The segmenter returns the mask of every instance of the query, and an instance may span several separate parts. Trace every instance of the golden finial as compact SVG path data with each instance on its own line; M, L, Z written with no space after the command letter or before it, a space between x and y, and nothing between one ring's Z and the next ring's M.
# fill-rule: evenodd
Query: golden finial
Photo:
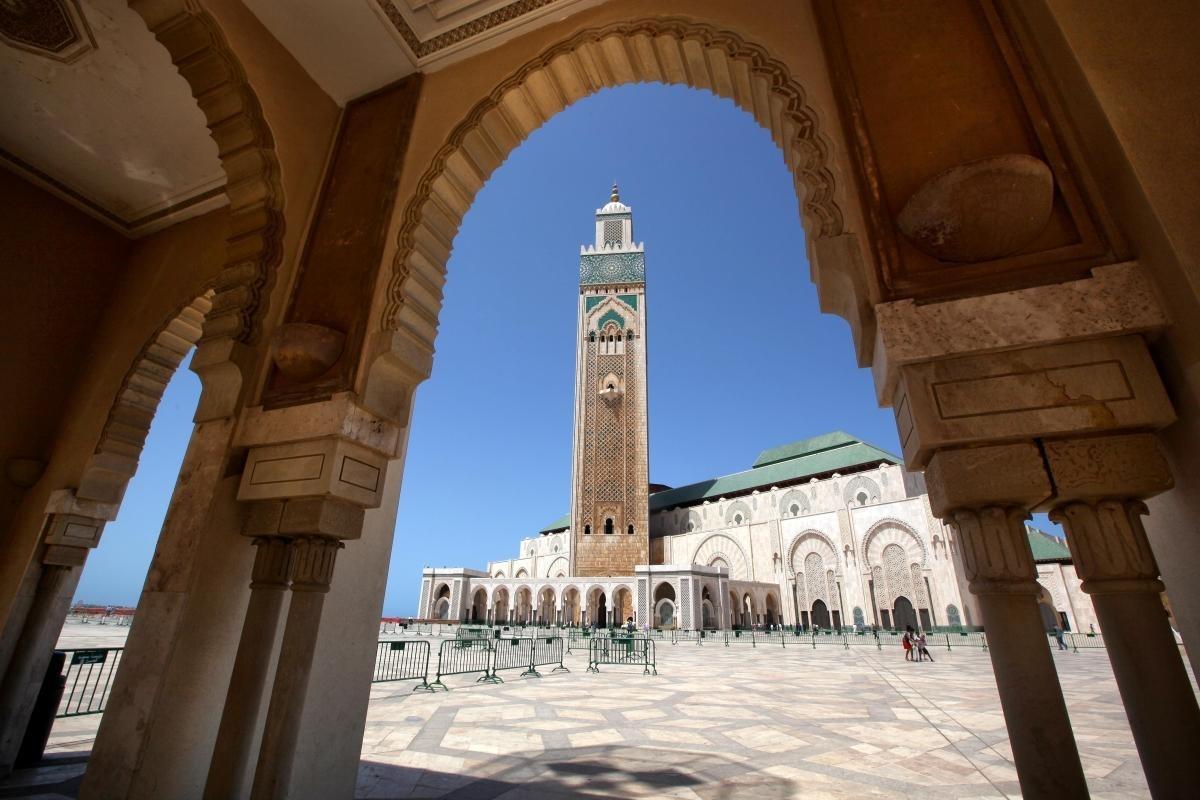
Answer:
M610 201L613 202L620 202L618 184L614 181L611 192Z

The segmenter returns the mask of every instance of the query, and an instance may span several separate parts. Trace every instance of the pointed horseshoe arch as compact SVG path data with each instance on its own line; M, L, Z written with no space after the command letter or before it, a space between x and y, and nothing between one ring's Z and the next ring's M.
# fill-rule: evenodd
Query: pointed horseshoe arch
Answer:
M455 234L473 199L488 177L526 137L565 107L601 89L637 82L683 84L731 99L771 133L801 193L801 214L809 241L843 234L844 217L834 198L836 185L831 165L830 145L800 83L793 79L786 66L761 47L713 26L674 17L617 24L585 30L546 50L504 80L455 127L426 170L404 212L398 236L398 245L380 321L382 330L405 329L432 344L440 308L440 292L429 289L441 286Z
M730 537L722 534L715 534L705 539L697 548L692 558L692 563L707 566L717 559L724 561L728 566L730 580L745 580L749 578L748 562L740 545Z

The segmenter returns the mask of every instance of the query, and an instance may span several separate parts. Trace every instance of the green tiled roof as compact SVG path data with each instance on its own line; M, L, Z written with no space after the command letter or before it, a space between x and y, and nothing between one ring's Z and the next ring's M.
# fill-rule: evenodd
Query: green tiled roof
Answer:
M763 451L752 469L650 494L648 511L653 512L682 505L689 505L724 496L747 493L753 490L785 485L836 472L845 473L861 468L868 468L883 462L900 465L902 461L897 456L856 439L842 430ZM540 530L543 534L565 529L571 524L569 514Z
M1071 559L1071 554L1064 540L1046 533L1030 525L1026 525L1026 531L1035 563L1063 561Z
M869 467L882 462L900 464L900 458L839 431L765 451L759 458L752 469L653 494L650 498L650 511L695 503L722 496L743 493L772 486L798 482L815 476L838 472L844 473L859 467Z
M540 534L546 534L560 531L570 527L571 521L570 513L556 520L539 531Z
M861 442L843 431L835 431L828 433L769 449L762 452L752 466L756 468L799 457L813 454L852 444L861 444Z

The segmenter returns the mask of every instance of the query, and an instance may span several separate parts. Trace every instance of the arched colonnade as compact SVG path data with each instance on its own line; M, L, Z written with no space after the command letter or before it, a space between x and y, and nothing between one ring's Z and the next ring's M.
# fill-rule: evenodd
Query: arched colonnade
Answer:
M1130 646L1109 649L1121 688L1141 697L1133 728L1150 784L1169 792L1200 737L1200 715L1166 621L1141 612L1158 602L1159 571L1141 522L1144 499L1171 488L1172 471L1155 432L1176 418L1142 334L1166 332L1161 358L1177 359L1170 326L1143 267L1121 249L1087 171L1094 159L1060 132L1033 92L995 97L979 90L962 99L993 121L994 143L1040 162L1048 174L1055 222L1006 252L989 251L1000 214L965 220L981 236L950 252L923 236L922 222L940 206L922 199L955 190L938 170L975 169L971 147L981 144L932 104L923 107L934 132L920 152L896 146L913 132L882 125L875 96L860 97L844 64L858 52L854 20L825 5L794 10L793 25L770 24L739 4L707 12L708 19L640 15L631 2L586 9L424 79L425 95L406 84L411 96L392 217L381 227L394 231L370 276L324 297L330 308L357 308L346 331L327 329L318 348L296 335L321 264L299 270L300 233L319 188L286 168L325 152L296 137L263 62L237 57L254 39L234 12L218 19L190 2L135 5L191 87L218 145L230 199L228 252L193 366L205 382L195 431L81 793L85 797L187 796L190 785L232 797L250 775L258 796L283 796L294 786L319 797L341 794L353 783L369 688L353 678L373 656L374 619L362 620L355 610L377 607L387 563L413 392L431 368L446 260L460 221L487 177L526 136L564 106L601 88L646 80L687 84L731 99L769 129L796 184L821 308L847 318L860 364L873 364L879 400L894 407L908 466L925 469L934 511L955 528L972 588L997 645L990 650L1024 792L1078 796L1087 791L1052 660L1042 649L1035 575L1022 524L1033 508L1048 510L1065 525L1085 588L1120 587L1093 595L1101 617L1149 620L1145 625L1104 625ZM45 560L38 591L15 618L15 590L6 599L4 696L23 696L18 681L37 665L17 644L54 628L60 575L80 566ZM1047 46L1005 14L954 17L942 55L962 54L954 24L1005 51ZM83 471L44 512L50 519L32 534L44 557L71 555L35 538L68 517L92 519L97 531L118 502L93 501ZM901 543L884 544L871 568L896 614L922 598ZM580 617L624 613L629 586L578 585ZM487 608L535 615L545 594L539 585L509 583L488 594ZM730 622L778 612L780 603L730 584ZM1071 373L1079 403L1037 405L1040 376ZM1037 71L1018 58L990 65L1024 86L1038 81ZM1104 400L1105 375L1096 364L1118 364L1130 392ZM985 384L1019 367L1032 376L1024 394ZM835 612L804 564L806 604ZM265 481L266 464L310 464L321 454L318 474L284 471ZM1041 245L1067 229L1078 234L1076 249ZM438 91L465 76L477 76L465 92ZM93 467L110 471L115 460L98 451ZM1120 564L1096 555L1114 550L1132 554ZM1195 405L1186 397L1180 412L1195 426ZM238 630L282 631L276 635L238 638ZM901 187L896 170L926 182ZM181 727L196 734L187 740L164 734ZM161 688L191 684L188 698ZM565 593L550 587L556 614ZM1005 324L1020 307L1024 325ZM1176 583L1188 609L1194 595ZM283 626L281 594L291 592ZM307 692L310 683L342 692Z

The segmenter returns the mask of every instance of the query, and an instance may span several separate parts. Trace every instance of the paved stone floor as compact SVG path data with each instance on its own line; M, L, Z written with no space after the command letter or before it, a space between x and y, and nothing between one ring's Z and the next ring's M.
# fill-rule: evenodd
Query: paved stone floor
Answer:
M898 650L731 647L659 644L657 676L642 676L640 668L604 667L599 676L585 672L586 658L577 652L566 659L571 672L524 680L512 671L501 685L474 684L472 677L446 678L450 692L412 693L410 683L374 684L356 794L362 798L452 798L470 800L542 798L660 798L741 799L887 797L983 798L1020 796L987 653L974 650L934 651L935 663L907 664ZM1149 797L1106 656L1102 651L1055 654L1093 798ZM21 772L0 784L0 797L74 797L98 717L58 720L46 768ZM91 630L62 646L115 645L115 631Z

